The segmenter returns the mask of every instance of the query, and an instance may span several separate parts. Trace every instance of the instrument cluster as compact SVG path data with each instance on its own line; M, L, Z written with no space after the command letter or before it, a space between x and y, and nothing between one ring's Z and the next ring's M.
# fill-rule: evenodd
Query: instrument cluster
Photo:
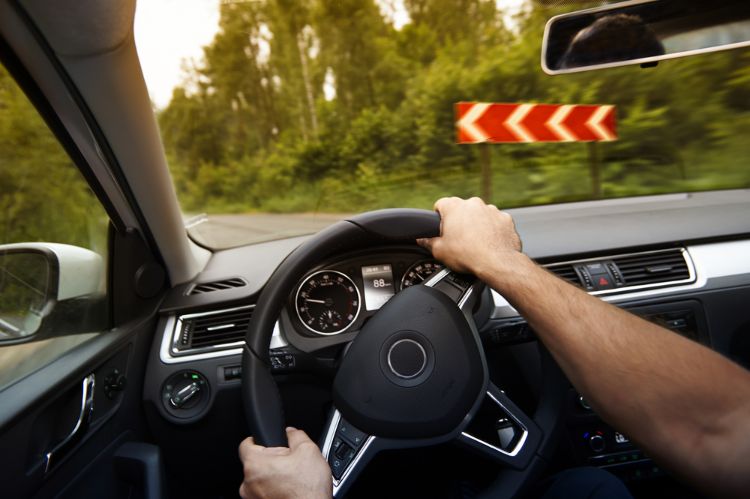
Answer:
M297 312L291 316L297 319L295 327L308 336L330 336L357 329L395 294L408 287L421 284L435 273L444 268L443 264L421 253L409 252L382 252L376 255L365 255L352 257L336 262L332 262L312 271L297 285L290 304Z

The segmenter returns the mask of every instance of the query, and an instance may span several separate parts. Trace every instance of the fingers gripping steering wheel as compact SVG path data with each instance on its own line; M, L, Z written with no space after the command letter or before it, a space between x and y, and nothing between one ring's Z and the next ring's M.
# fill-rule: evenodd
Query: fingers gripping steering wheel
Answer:
M335 376L333 387L334 406L321 448L332 469L335 496L342 495L371 458L381 450L427 446L457 440L515 471L503 482L518 481L517 490L540 465L537 454L546 439L540 425L521 410L489 380L487 364L479 335L471 312L483 289L483 284L470 276L458 275L446 269L431 277L424 285L407 288L391 298L365 325L352 342ZM247 332L242 362L242 384L243 404L252 434L259 444L269 446L287 446L280 396L269 367L269 348L274 326L288 297L299 280L323 258L357 247L440 235L440 219L436 213L422 210L393 209L364 213L328 227L308 240L289 255L274 272L261 294ZM483 403L495 403L502 417L497 421L505 430L505 445L489 442L466 431Z

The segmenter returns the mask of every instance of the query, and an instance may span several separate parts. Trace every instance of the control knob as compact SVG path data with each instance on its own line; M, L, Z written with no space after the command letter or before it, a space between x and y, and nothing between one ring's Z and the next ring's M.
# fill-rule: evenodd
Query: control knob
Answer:
M606 442L603 436L599 434L595 434L590 436L588 442L589 446L593 452L598 453L602 452L606 447Z
M199 410L205 405L208 400L208 385L207 381L203 375L195 371L181 371L174 374L168 378L163 387L162 398L164 405L168 412L181 417L189 415Z

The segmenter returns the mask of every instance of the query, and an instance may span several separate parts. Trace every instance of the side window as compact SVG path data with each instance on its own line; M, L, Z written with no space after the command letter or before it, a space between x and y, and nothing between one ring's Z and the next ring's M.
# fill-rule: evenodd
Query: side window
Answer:
M108 218L89 186L18 85L4 68L0 65L0 389L34 371L106 328L108 322L106 272Z

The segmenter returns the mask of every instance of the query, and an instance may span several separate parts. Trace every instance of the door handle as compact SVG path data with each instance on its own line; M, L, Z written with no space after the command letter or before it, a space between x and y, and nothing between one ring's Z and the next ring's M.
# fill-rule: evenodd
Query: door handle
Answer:
M69 434L44 454L44 472L47 473L78 443L86 432L88 428L94 408L94 396L95 378L94 374L90 374L83 379L82 383L80 412L77 420L73 428Z

